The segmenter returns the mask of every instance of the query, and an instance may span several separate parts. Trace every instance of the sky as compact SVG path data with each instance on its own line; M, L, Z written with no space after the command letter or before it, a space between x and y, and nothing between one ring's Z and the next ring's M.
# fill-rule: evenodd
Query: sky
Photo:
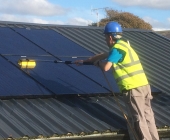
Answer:
M107 8L116 10L120 11L129 12L137 16L142 19L146 22L150 23L155 31L166 30L170 30L170 0L129 0L131 1L123 0L0 0L0 21L7 21L20 22L33 23L48 24L67 25L71 25L86 26L106 17L105 9Z

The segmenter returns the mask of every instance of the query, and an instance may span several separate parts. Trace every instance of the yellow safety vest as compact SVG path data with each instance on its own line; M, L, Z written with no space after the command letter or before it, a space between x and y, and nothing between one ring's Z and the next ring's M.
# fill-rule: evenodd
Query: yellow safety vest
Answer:
M136 53L131 47L130 45L125 42L121 40L119 40L113 47L119 50L123 50L126 54L122 62L118 62L117 64L113 63L113 69L114 67L113 74L115 79L118 85L120 90L123 91L123 90L127 90L139 87L148 84L148 81L145 74L142 66L139 59L137 54Z

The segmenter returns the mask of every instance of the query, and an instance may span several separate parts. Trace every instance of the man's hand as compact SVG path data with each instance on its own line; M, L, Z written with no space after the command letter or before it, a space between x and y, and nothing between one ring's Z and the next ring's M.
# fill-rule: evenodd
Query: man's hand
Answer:
M98 60L94 62L94 65L98 67L100 67L100 62L102 62Z
M79 66L84 64L82 63L85 61L81 60L76 60L74 63Z

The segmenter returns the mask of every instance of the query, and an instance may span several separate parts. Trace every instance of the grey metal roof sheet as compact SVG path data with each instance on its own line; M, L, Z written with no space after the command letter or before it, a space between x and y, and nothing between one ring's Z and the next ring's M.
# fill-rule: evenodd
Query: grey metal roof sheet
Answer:
M86 135L90 135L93 131L106 132L106 130L116 131L120 129L126 129L125 122L118 107L117 106L112 96L107 95L103 96L94 95L94 97L82 96L75 97L66 95L65 97L41 99L43 98L25 99L16 99L14 98L6 100L0 100L0 122L2 127L0 127L0 138L6 138L10 136L16 138L20 138L25 135L36 138L40 135L51 137L53 134L57 134L61 135L70 133L77 134L81 137L82 131ZM154 91L160 90L162 93L154 96L152 104L156 120L156 125L160 128L165 128L168 133L170 124L169 115L170 115L169 88L169 63L167 63L169 60L169 40L150 31L137 30L131 29L124 29L124 37L128 39L134 48L138 53L144 66L144 68L152 85L156 88ZM19 29L18 28L29 30L29 28L49 30L53 30L66 37L80 46L81 46L93 53L99 53L97 52L107 51L107 47L104 41L104 37L102 35L103 28L87 27L46 25L17 23L4 22L0 22L0 26L3 28L10 27ZM13 62L16 56L11 57L7 56L5 57L0 57L3 61L7 61L6 57ZM125 110L121 95L118 97L123 108ZM84 70L84 73L90 77L96 77L92 74L88 75ZM83 68L77 68L78 71L83 71ZM14 62L8 63L6 63L13 66ZM152 37L151 41L148 37ZM13 43L19 42L17 41Z
M110 96L100 97L101 96L93 97L82 97L66 97L56 98L40 99L42 98L34 99L20 99L0 100L0 121L1 125L0 130L0 138L8 138L10 135L14 138L19 138L27 135L30 137L36 137L40 135L51 137L54 133L55 134L61 135L69 133L75 134L79 134L83 132L88 135L95 131L101 132L105 132L106 130L115 131L122 129L126 129L126 124L124 119L113 97L114 96ZM156 120L156 124L158 128L166 126L170 126L170 117L169 119L170 112L167 110L170 110L170 103L168 100L170 97L166 94L160 94L155 96L152 102L153 108L155 115ZM125 107L122 100L122 96L117 96L124 110L125 112Z

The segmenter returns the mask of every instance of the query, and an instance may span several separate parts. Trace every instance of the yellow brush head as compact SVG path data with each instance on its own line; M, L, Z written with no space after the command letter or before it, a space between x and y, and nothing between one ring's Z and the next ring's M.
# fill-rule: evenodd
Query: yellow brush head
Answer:
M36 64L35 60L21 59L18 61L18 66L19 64L21 68L27 69L31 69L35 68Z

